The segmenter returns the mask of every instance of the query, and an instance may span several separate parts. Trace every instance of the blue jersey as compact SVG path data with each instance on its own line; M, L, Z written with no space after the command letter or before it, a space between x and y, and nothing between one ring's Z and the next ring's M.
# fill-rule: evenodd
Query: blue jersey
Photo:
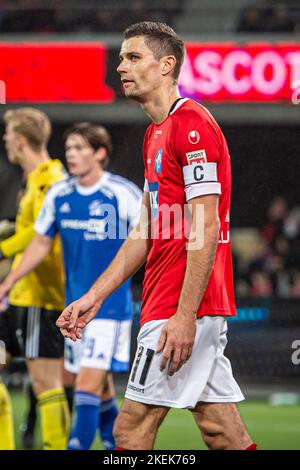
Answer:
M60 233L63 249L66 285L66 303L68 304L76 300L88 291L99 276L109 265L127 236L129 230L138 223L139 219L142 193L136 185L126 179L105 171L98 183L92 186L80 186L75 178L70 178L52 186L46 196L45 201L35 225L36 232L53 238L56 232ZM117 320L129 320L132 315L130 281L128 280L104 302L99 311L96 318L107 318Z

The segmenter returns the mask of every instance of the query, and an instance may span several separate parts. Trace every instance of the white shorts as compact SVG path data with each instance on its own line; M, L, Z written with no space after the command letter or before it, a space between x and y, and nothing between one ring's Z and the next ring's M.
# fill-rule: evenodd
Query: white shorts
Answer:
M214 317L205 316L197 319L196 336L192 354L189 360L173 376L169 376L166 369L161 372L160 367L162 353L156 354L155 351L157 347L161 331L167 320L151 321L142 326L137 339L138 343L136 356L132 368L125 396L126 398L143 403L176 408L194 408L198 402L213 402L218 403L243 401L244 397L238 385L233 377L230 362L223 354L227 343L227 323L226 318L218 316Z
M75 342L68 338L65 338L64 359L64 368L68 371L74 374L78 374L80 367L80 361L82 346L82 340L78 340Z
M104 319L93 319L87 326L84 332L82 341L76 341L66 340L65 347L65 369L77 375L81 367L101 369L116 372L127 372L129 368L131 328L132 320L121 321Z

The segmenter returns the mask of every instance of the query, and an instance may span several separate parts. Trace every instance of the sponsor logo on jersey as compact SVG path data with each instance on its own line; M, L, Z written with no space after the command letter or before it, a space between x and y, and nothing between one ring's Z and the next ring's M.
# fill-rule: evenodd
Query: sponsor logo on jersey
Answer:
M226 222L230 222L230 219L229 210L227 210L225 221Z
M156 130L154 134L154 139L157 139L159 135L162 135L162 130Z
M96 219L83 220L77 219L62 219L61 221L61 225L63 229L79 230L87 230L88 232L95 233L100 233L104 232L105 226L105 220L101 219L102 220Z
M163 153L162 148L160 148L157 153L155 157L155 169L157 174L161 173L162 167L162 155Z
M63 204L62 205L59 210L59 212L64 213L69 213L71 210L70 206L68 202L66 202Z
M102 215L101 201L97 200L93 200L89 205L89 214L91 217L100 216Z
M206 152L205 149L200 149L202 150L198 150L191 152L186 153L187 160L189 165L197 163L203 163L207 162Z
M188 135L188 139L191 144L197 144L199 142L200 138L200 134L195 130L191 131L190 131Z
M160 173L162 168L162 149L159 149L159 150L155 156L155 169L156 173Z

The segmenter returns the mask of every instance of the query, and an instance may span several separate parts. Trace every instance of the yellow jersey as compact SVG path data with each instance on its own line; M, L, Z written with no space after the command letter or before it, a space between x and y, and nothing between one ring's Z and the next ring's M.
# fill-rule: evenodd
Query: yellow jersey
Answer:
M20 200L16 222L15 234L0 243L0 248L5 257L15 256L12 266L12 270L16 267L20 260L25 249L34 237L34 223L43 204L47 190L55 183L62 180L67 176L62 163L58 160L49 159L36 167L28 176L25 190ZM41 307L47 310L62 310L64 307L64 281L62 257L62 251L60 241L57 235L54 240L50 253L36 269L19 280L10 291L9 302L11 305L28 307L31 306Z

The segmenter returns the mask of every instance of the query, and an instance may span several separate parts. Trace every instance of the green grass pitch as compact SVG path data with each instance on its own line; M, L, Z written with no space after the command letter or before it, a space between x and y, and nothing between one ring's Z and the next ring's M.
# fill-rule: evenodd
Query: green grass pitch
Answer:
M300 406L290 405L272 406L266 403L260 402L247 402L240 405L240 410L249 431L254 440L258 445L260 449L275 449L280 450L289 449L300 450ZM171 410L161 427L156 442L155 449L171 449L205 449L198 432L190 412L186 410ZM17 449L22 449L19 430L20 425L26 409L26 399L24 395L20 393L14 393L12 396L13 400L15 427ZM39 424L36 431L36 449L42 448ZM93 445L93 449L102 449L102 446L97 436ZM120 398L119 405L123 401Z

